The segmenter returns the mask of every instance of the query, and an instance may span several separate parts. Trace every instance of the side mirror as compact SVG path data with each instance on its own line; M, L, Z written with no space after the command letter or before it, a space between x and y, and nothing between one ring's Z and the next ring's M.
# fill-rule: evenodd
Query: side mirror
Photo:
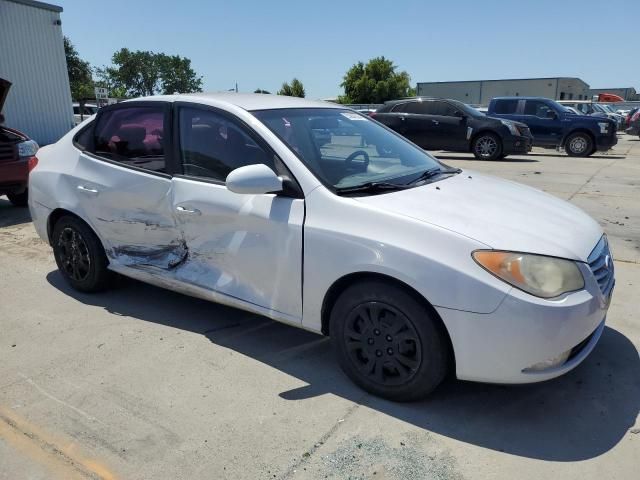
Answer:
M274 193L282 191L283 187L283 182L281 178L277 176L273 170L263 164L254 164L240 167L230 172L226 179L226 186L230 191L240 194L259 194Z
M558 116L556 112L552 110L548 110L546 113L546 118L550 119L554 119L558 118Z

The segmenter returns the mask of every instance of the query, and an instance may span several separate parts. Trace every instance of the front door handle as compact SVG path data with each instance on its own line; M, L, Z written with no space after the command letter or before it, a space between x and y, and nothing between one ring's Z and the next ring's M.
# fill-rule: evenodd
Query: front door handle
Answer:
M97 189L91 188L84 185L78 185L77 188L79 191L90 194L95 195L96 195L100 192Z
M186 206L185 206L180 205L176 207L176 210L180 213L185 214L200 215L201 211L197 209Z
M435 125L439 125L440 122L436 120L432 120L432 123Z

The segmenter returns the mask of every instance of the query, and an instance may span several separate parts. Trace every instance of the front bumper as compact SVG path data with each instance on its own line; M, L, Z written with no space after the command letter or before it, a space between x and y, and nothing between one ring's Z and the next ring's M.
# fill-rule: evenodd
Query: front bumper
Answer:
M0 194L7 193L22 193L27 186L29 172L27 159L23 158L22 159L13 161L0 163Z
M533 137L527 136L516 136L512 135L503 139L503 154L507 155L510 154L525 154L531 151L533 144Z
M616 133L612 132L611 134L607 135L601 135L596 137L596 149L599 151L605 151L610 149L617 144L618 140Z
M626 134L633 135L633 136L640 135L640 123L639 121L637 125L633 125L626 129L625 132Z
M516 289L511 290L497 309L489 314L479 314L444 308L437 308L449 332L454 350L456 365L456 374L459 379L494 383L531 383L547 380L561 375L571 370L584 360L595 346L602 333L610 298L605 298L587 264L579 264L585 280L585 289L551 300L540 299ZM567 351L571 351L569 358L562 363L543 370L529 371L532 366L556 357Z

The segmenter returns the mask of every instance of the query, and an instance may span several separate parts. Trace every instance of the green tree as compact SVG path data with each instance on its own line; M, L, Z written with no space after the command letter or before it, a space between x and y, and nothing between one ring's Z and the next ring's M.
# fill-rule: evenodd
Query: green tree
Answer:
M258 89L255 90L254 93L265 94L270 94L270 92L266 90L258 88Z
M283 83L281 89L277 93L278 95L293 96L297 97L304 98L306 94L303 84L295 77L290 84L286 82Z
M123 48L113 54L112 59L112 65L101 69L100 78L112 88L126 92L126 97L147 96L158 94L188 93L202 91L202 78L197 76L191 65L190 59L178 56L169 56L162 53L158 54L150 51L133 51Z
M191 67L191 60L185 57L181 57L177 55L171 56L163 54L158 54L157 58L160 68L161 87L164 94L202 92L202 77L198 77L195 72Z
M344 76L341 85L344 89L345 94L339 98L341 103L356 104L382 103L386 101L409 96L416 93L410 86L410 77L406 71L396 72L396 67L392 61L382 56L370 59L366 65L362 62L353 65Z
M82 60L69 38L64 36L64 47L72 100L77 101L82 101L95 96L94 88L94 84L92 76L92 70L89 62Z

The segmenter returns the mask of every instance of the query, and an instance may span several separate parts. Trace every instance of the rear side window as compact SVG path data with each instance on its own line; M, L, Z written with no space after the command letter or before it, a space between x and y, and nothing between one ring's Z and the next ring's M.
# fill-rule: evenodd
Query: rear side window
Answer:
M90 150L93 142L93 132L94 122L92 122L84 128L75 136L74 141L75 146L83 151Z
M437 102L427 101L420 102L412 102L405 104L404 112L408 113L421 114L438 115L437 110Z
M180 109L179 115L181 160L184 174L190 176L201 177L221 182L225 182L227 176L232 170L247 165L264 164L275 171L274 157L254 141L241 125L214 111L195 108L186 107Z
M500 100L496 100L494 104L494 113L499 114L515 114L517 110L518 103L518 99L502 99Z
M100 117L95 128L95 154L129 166L133 166L156 172L166 172L164 145L164 110L163 105L158 106L121 108L103 113Z
M535 116L541 118L549 118L549 112L555 112L550 106L543 102L535 100L527 100L525 104L524 115L530 115Z

